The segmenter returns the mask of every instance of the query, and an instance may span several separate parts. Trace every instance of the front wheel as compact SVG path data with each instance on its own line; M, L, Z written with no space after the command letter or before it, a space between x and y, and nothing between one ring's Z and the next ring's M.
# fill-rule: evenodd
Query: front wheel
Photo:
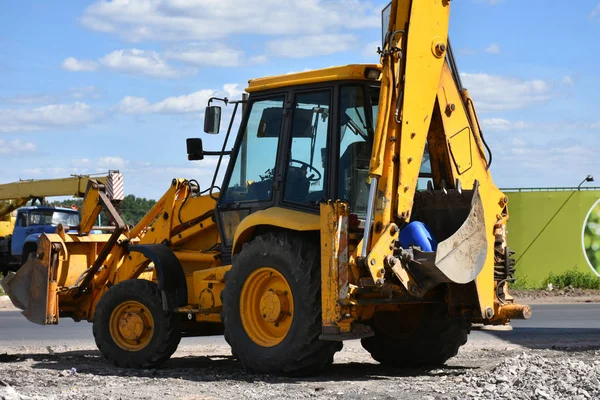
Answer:
M181 320L178 314L164 311L162 305L161 293L157 284L146 280L138 279L132 279L120 283L110 288L102 297L98 303L93 319L93 332L97 346L104 357L117 366L129 368L149 368L156 367L166 362L176 350L181 338Z
M321 294L320 263L318 246L314 238L307 234L269 233L257 237L245 244L240 254L234 257L232 269L227 273L225 287L223 291L223 311L222 316L225 329L225 338L231 346L232 352L247 370L264 373L281 373L295 375L313 375L319 373L332 363L334 352L341 350L342 343L319 340L321 329Z

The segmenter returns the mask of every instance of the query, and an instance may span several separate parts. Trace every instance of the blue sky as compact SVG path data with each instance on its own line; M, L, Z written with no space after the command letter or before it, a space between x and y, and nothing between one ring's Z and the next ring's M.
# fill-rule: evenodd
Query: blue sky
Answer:
M0 5L0 155L2 162L0 183L29 178L48 178L119 169L125 174L127 193L159 199L173 177L196 178L205 188L212 177L214 158L192 164L186 160L185 141L187 137L204 137L206 148L216 149L223 136L207 136L202 132L204 107L210 95L239 97L249 78L352 63L379 62L375 51L380 39L380 13L387 1L341 0L264 0L260 2L236 0L109 0L68 2L6 1ZM558 1L536 0L458 0L451 3L450 35L464 83L474 97L487 139L494 153L493 177L500 187L576 186L588 173L600 177L599 63L600 5L599 0Z

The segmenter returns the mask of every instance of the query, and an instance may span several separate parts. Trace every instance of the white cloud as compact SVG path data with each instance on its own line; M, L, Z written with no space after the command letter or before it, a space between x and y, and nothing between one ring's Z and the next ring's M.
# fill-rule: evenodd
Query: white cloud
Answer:
M470 91L478 111L482 112L506 110L513 110L525 108L532 105L548 101L552 95L552 85L546 81L537 79L529 80L523 80L516 78L507 77L482 73L460 73L465 85Z
M591 19L595 19L597 20L600 15L600 4L599 2L591 13L590 12L589 18Z
M570 76L564 76L561 81L561 85L562 84L566 86L573 87L574 85L574 81L572 77Z
M184 47L174 48L164 53L165 58L176 60L192 65L199 66L234 67L242 65L244 61L244 51L233 49L220 44L211 44L195 43Z
M97 160L97 168L102 170L113 169L122 169L127 166L129 162L120 157L116 156L108 156L106 157L102 157Z
M215 96L220 97L227 97L230 99L239 99L243 91L239 84L225 84L222 90L205 89L185 95L169 97L153 104L147 99L143 97L129 96L124 97L115 108L116 111L127 114L138 114L161 113L169 114L190 113L203 113L210 98Z
M77 99L81 99L86 97L90 97L95 99L100 97L99 89L92 85L81 87L73 87L68 90L71 97Z
M46 94L26 94L24 95L11 96L1 97L0 95L0 103L19 104L38 104L47 103L55 99L51 96Z
M268 61L268 57L265 55L256 55L258 56L253 56L249 58L250 65L251 64L255 65L258 64L263 64L267 62Z
M470 48L463 48L459 49L459 54L463 56L471 56L477 54L477 50Z
M492 43L485 49L485 52L489 54L500 54L501 52L500 46L496 44Z
M542 132L550 132L564 134L568 134L576 132L590 132L600 130L600 121L595 122L585 121L567 121L547 122L525 121L521 120L517 121L513 121L502 118L486 118L481 121L484 130L500 132Z
M69 71L80 72L88 72L97 70L98 65L95 61L91 60L79 60L73 57L69 57L63 61L62 68Z
M317 35L301 36L290 38L272 40L267 43L267 50L273 55L290 58L299 58L315 56L328 55L343 51L351 50L359 39L355 35L347 34L325 34L323 35Z
M364 57L372 57L376 63L379 61L379 56L377 52L378 47L381 47L381 42L377 41L373 41L366 44L363 48L361 54Z
M131 49L123 49L111 52L99 60L104 67L129 74L140 75L162 78L175 78L196 73L197 71L191 68L176 68L167 64L157 52L149 50Z
M131 114L164 113L202 113L207 105L208 99L216 94L215 90L205 89L186 95L176 96L167 98L159 102L152 104L145 98L141 97L127 96L123 98L117 107L117 110L122 113Z
M87 158L81 158L79 159L74 159L71 161L71 165L74 165L72 166L83 168L91 166L92 162L91 159Z
M241 97L244 92L244 89L238 84L230 83L225 85L224 84L223 89L226 93L228 98L231 99L236 99L241 98Z
M34 143L30 142L24 142L20 140L15 140L9 141L0 139L0 154L4 157L31 155L37 153L38 148Z
M494 154L493 173L498 185L509 187L573 186L578 184L588 173L597 174L598 170L597 155L600 149L596 144L585 143L569 138L550 139L539 136L532 138L528 135L527 139L520 137L508 141L505 135L501 140L490 143Z
M27 168L22 171L26 176L35 176L41 178L49 178L47 179L62 177L66 176L69 174L75 174L80 173L76 170L63 167L55 167L48 165L47 166L34 168Z
M87 8L81 18L81 23L89 29L116 34L129 41L152 40L212 40L239 34L289 35L319 34L342 30L366 28L379 28L381 5L355 0L302 0L292 1L270 0L255 1L245 0L156 0L148 1L108 0L98 0Z
M82 126L93 121L98 118L99 114L85 103L77 102L72 104L56 104L30 109L0 109L0 133L19 132L38 131L52 129L67 129Z

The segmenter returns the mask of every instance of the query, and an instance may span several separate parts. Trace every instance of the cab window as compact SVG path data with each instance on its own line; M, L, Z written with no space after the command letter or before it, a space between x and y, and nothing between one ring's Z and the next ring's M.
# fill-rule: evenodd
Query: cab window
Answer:
M224 189L223 202L259 201L270 200L272 196L274 171L281 128L284 96L272 98L254 101L249 106L251 108L246 126L243 135L241 145L237 154L232 174L227 185Z
M317 205L325 196L327 174L328 152L327 144L330 131L330 90L310 93L304 93L296 95L293 111L291 130L291 142L285 180L284 201L307 205Z

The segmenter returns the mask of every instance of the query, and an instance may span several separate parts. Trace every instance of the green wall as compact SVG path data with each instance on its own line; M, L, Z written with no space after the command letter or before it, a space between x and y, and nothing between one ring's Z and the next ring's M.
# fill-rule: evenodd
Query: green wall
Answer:
M538 189L523 189L519 191L504 190L509 199L508 246L515 251L517 278L521 277L529 285L538 286L552 271L555 275L573 268L596 276L587 260L582 242L584 224L592 206L600 199L600 187L589 190L568 189L564 190ZM586 247L590 247L589 228ZM597 240L600 244L600 235Z

